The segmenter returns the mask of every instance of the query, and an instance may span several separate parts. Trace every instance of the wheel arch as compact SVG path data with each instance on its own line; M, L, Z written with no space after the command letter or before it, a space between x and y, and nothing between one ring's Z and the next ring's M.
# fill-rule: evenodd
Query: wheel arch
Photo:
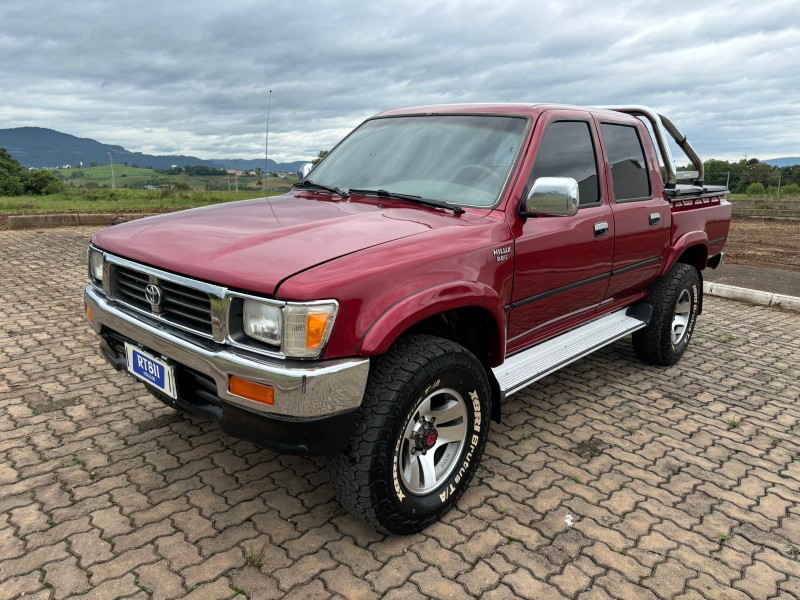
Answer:
M476 282L454 282L414 294L394 304L375 321L364 336L359 348L359 354L366 356L383 354L402 336L414 334L429 334L458 343L473 353L484 366L492 393L492 418L499 422L501 398L499 385L491 369L502 363L505 357L505 313L502 303L493 289Z
M678 262L691 265L699 272L705 269L707 264L709 252L709 244L707 234L703 231L694 231L681 236L671 248L663 265L660 275L663 276Z

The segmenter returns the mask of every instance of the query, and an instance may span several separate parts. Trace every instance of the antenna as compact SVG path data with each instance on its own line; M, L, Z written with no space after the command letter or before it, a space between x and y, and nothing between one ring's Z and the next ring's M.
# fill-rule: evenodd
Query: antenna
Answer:
M116 189L115 182L114 166L113 159L111 152L108 152L109 158L110 156L111 169L112 185L112 189Z
M266 127L265 154L265 169L264 174L262 178L262 187L263 191L266 191L266 179L268 172L268 150L269 128L269 124L271 105L271 94L272 92L270 88L268 99L268 107Z

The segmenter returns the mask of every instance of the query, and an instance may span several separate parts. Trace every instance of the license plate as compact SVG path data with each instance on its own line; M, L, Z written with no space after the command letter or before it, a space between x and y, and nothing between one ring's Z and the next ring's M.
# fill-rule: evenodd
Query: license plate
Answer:
M136 377L158 389L173 398L177 398L175 387L174 371L172 366L165 361L156 357L151 354L131 345L126 342L125 346L127 358L127 367L129 372Z

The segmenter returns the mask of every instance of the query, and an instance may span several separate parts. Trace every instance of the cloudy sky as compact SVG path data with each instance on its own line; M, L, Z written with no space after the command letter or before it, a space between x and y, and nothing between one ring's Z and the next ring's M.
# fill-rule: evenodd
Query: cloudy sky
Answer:
M648 104L668 113L705 158L800 156L800 14L797 0L630 1L622 3L591 1L366 1L333 2L206 0L175 2L145 0L81 1L2 0L0 16L0 128L38 125L148 153L182 153L204 157L263 157L268 90L272 90L269 153L274 160L305 159L334 144L363 119L381 110L414 104L493 101L554 102L578 104Z

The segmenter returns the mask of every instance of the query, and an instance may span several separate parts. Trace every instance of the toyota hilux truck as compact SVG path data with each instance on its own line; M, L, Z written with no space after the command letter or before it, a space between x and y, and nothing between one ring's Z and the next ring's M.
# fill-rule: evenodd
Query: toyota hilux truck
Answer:
M129 222L96 232L88 252L89 283L84 295L87 318L100 338L100 351L112 366L130 374L166 405L215 419L226 433L280 453L330 456L330 477L342 506L381 530L403 534L421 530L453 506L468 486L484 451L492 420L500 421L504 399L541 378L614 341L630 335L635 353L643 362L662 367L676 363L686 351L703 304L703 270L720 264L732 213L725 188L704 185L703 164L687 140L667 117L644 106L601 108L538 104L473 104L418 107L385 112L363 121L285 195L206 207ZM670 145L682 148L695 170L677 170Z

